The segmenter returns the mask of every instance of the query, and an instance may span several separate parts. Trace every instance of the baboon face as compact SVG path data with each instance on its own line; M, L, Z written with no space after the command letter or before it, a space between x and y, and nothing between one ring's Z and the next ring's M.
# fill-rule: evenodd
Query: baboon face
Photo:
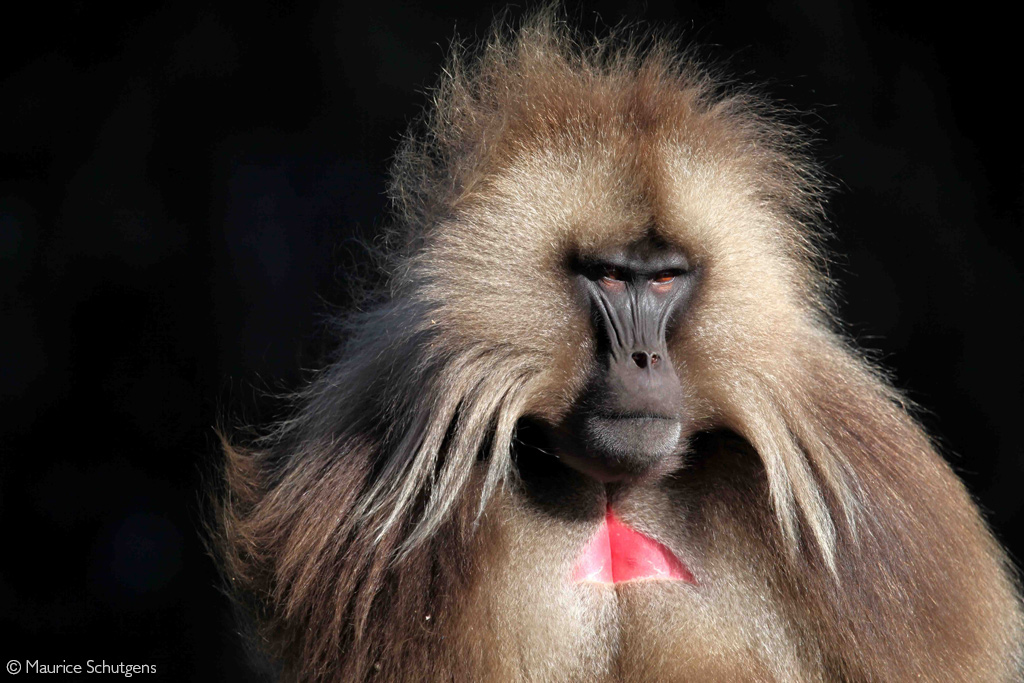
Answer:
M429 321L438 335L464 348L508 348L532 376L523 417L544 425L547 444L562 462L603 483L658 476L679 468L689 435L721 428L739 431L747 392L738 388L792 344L782 341L814 316L814 304L800 301L800 292L817 287L792 209L770 205L765 195L783 196L779 179L765 174L760 157L747 157L729 150L728 124L702 111L686 91L647 91L644 83L627 85L635 94L592 92L571 81L559 92L559 110L538 118L531 107L516 111L444 218L426 237L426 248L413 264L420 295L442 313ZM650 125L665 111L678 112L685 125Z
M656 130L637 131L628 125L614 135L621 145L613 153L597 143L611 126L602 112L589 110L581 94L578 107L563 116L596 132L578 137L566 126L549 129L535 141L541 150L518 151L485 170L450 218L431 236L424 268L429 296L446 302L446 315L435 323L467 343L488 346L515 344L518 354L526 357L542 388L532 396L524 417L542 425L546 443L566 465L604 483L658 476L678 468L689 434L707 427L707 410L692 370L701 363L700 345L686 342L704 325L698 300L707 272L731 277L716 255L717 230L744 230L744 210L727 226L721 226L707 151L680 144ZM751 251L759 247L757 237L749 238ZM689 176L674 172L682 166L692 172Z
M694 287L694 278L686 255L651 234L622 248L578 255L570 267L579 295L575 304L585 308L594 344L587 382L572 412L561 425L564 460L573 467L601 481L610 482L670 469L676 461L687 419L681 382L670 354L669 340L677 329Z

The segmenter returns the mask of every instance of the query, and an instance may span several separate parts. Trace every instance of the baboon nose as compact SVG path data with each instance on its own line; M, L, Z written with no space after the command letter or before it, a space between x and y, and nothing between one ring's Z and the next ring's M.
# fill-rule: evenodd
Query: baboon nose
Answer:
M654 366L658 364L660 360L660 356L656 353L641 352L632 353L631 358L636 366L642 369L646 368L649 366Z

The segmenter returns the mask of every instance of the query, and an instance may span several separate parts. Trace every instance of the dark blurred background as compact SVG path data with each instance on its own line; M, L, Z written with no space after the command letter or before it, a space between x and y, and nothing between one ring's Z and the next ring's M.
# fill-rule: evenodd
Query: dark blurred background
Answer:
M217 418L260 421L271 411L265 393L297 387L324 345L324 315L343 300L348 272L365 261L353 237L370 235L385 218L385 171L397 140L425 102L452 36L483 36L500 6L483 3L251 2L241 5L67 3L57 7L39 3L0 27L0 502L4 544L0 575L0 615L5 633L0 658L151 663L170 680L245 680L244 658L202 541L203 491L215 471ZM569 2L568 13L589 28L617 24L622 18L674 25L743 81L766 83L770 95L811 114L803 119L817 130L819 156L841 184L830 205L844 315L858 341L879 353L900 386L927 410L923 417L1017 559L1024 550L1021 425L1024 405L1022 242L1024 187L1019 106L1013 105L1020 62L1016 21L988 13L914 11L885 2L666 3Z

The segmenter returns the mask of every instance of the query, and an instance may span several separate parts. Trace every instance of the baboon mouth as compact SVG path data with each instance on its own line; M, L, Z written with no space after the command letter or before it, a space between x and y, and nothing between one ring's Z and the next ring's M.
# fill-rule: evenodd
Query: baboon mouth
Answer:
M695 585L695 578L682 561L667 547L653 539L629 527L619 520L609 507L604 521L584 549L573 568L572 579L574 583L616 584L630 581L649 580L684 581Z
M610 455L613 459L620 458L640 458L654 460L671 454L677 447L682 428L680 421L675 419L656 417L618 417L612 418L593 416L584 421L583 436L589 447L598 452Z
M678 451L683 427L681 420L661 417L620 417L588 416L582 420L580 439L583 450L580 465L584 471L604 481L612 481L625 477L635 477L656 469Z

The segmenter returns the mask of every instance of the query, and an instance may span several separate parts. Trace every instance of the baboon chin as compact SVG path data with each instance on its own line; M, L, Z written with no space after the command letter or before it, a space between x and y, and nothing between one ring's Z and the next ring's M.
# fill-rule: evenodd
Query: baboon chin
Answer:
M396 154L390 189L394 208L385 283L346 319L339 351L297 398L293 414L247 447L225 441L225 479L213 542L226 580L258 648L281 680L596 681L1020 680L1021 607L1014 571L968 495L897 393L835 326L818 238L823 186L800 132L748 90L730 87L678 54L672 44L636 35L589 41L543 10L515 30L500 29L473 57L453 56L425 117Z

